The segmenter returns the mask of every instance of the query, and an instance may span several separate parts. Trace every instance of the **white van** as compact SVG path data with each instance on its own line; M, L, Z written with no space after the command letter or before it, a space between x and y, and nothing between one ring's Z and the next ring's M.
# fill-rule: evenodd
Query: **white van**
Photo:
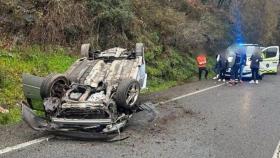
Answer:
M252 54L257 53L261 48L261 55L264 61L260 62L260 68L259 73L262 77L265 74L275 74L278 72L279 56L280 56L279 51L279 46L262 47L256 44L240 44L238 45L233 45L228 48L226 53L230 55L227 56L232 59L235 53L235 51L241 50L246 52L247 59L246 64L246 65L243 70L242 77L245 78L251 78L252 76L251 70L250 67L251 61L249 60L252 55ZM230 72L230 67L227 71L228 77ZM233 65L231 62L235 62L231 60L230 62L229 65Z

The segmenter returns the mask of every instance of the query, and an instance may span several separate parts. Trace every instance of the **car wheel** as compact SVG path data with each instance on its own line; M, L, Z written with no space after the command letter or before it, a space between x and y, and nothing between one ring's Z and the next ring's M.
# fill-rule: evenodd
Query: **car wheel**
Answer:
M140 92L140 85L138 81L137 80L129 79L125 79L127 80L122 80L119 85L117 89L115 100L116 98L116 101L117 105L122 107L126 109L132 109L136 104L138 100Z
M82 44L81 49L81 56L84 57L88 58L89 59L93 59L93 55L92 50L93 50L90 45L91 44Z
M136 49L135 47L136 56L143 56L144 52L144 44L142 43L136 43Z
M62 98L66 91L66 89L69 85L69 81L64 75L60 74L49 74L44 80L41 85L40 90L41 97L44 99L50 97L55 97Z

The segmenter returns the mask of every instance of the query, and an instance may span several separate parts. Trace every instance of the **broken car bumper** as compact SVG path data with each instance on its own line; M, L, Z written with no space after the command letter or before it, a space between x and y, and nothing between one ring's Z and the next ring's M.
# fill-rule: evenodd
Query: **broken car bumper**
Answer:
M32 109L29 108L27 104L23 103L22 104L22 116L24 121L33 129L38 131L42 131L53 132L56 134L60 135L76 137L81 138L91 138L95 139L98 138L102 138L100 139L111 137L114 130L119 130L114 127L119 127L119 124L113 125L113 123L111 119L73 119L57 118L53 118L49 121L46 119L35 114ZM91 130L99 127L101 126L107 126L110 128L106 128L100 132L96 132L96 130ZM121 122L123 127L127 121L126 119L125 122Z

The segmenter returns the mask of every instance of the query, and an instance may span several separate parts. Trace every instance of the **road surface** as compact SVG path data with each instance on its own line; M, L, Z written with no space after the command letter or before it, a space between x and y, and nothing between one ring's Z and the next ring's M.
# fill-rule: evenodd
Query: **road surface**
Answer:
M73 140L66 138L57 137L19 150L13 151L0 155L0 157L11 158L25 157L32 158L57 158L80 157L87 158L118 157L137 157L196 158L271 158L280 139L280 76L274 75L265 77L263 81L258 85L252 85L245 83L239 86L231 87L224 85L192 95L158 106L157 109L159 113L158 117L153 123L146 121L146 116L143 114L136 115L121 135L129 136L126 140L111 143L89 140L85 141ZM178 96L195 92L208 87L214 86L218 84L211 81L203 81L179 86L163 92L151 95L147 100L151 99L155 102L163 101ZM27 131L22 134L15 134L17 138L13 138L13 133L21 133L25 128L18 128L17 132L11 131L10 137L3 134L1 140L5 135L5 142L0 143L3 147L17 143L24 140L23 136L30 138ZM34 138L47 135L42 133L34 136ZM35 134L31 131L30 136Z

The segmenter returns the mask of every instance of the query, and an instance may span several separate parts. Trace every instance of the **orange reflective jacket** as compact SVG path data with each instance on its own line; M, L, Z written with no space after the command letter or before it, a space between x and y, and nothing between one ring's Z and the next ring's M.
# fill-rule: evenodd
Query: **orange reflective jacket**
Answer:
M199 68L206 67L207 62L206 57L205 55L199 55L198 57L197 55L196 61L197 59L198 66Z

